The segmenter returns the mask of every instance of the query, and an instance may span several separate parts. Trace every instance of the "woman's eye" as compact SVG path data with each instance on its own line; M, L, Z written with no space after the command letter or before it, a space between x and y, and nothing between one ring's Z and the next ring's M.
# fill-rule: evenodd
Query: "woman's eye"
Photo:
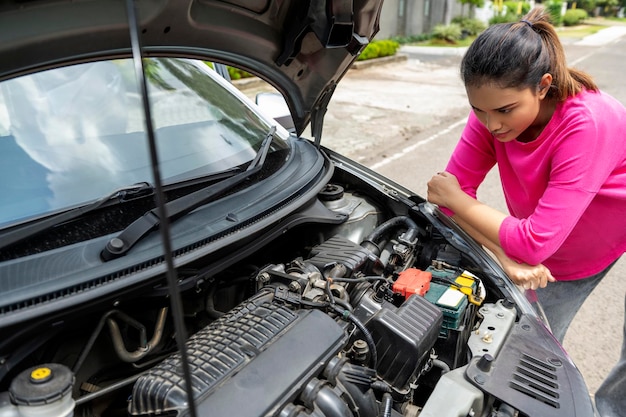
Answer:
M499 113L505 114L509 113L514 109L502 109L498 111L500 112Z

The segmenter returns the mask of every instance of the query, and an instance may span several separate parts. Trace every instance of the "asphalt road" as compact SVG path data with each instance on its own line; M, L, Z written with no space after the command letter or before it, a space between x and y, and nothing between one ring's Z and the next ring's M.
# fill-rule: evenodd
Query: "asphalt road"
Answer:
M403 61L350 70L340 83L331 101L325 121L322 143L357 160L422 195L426 195L426 183L434 173L443 169L464 125L469 110L464 88L458 75L459 55L444 55L418 50L402 49L409 58ZM580 369L592 394L596 390L617 359L621 348L626 284L626 257L623 257L583 305L567 334L563 345ZM614 96L626 105L626 84L623 66L626 61L626 34L617 40L570 40L565 44L569 65L586 71L593 75L600 88ZM506 212L496 171L489 175L479 192L479 199Z

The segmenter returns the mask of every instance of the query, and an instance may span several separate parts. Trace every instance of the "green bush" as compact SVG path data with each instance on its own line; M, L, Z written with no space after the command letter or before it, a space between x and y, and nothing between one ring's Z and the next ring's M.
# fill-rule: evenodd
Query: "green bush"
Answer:
M458 16L452 19L452 23L455 23L460 25L463 32L464 32L468 35L473 36L479 35L478 34L487 28L481 20L477 19Z
M377 40L369 43L364 49L358 57L357 60L360 61L382 57L395 55L397 51L400 46L399 42L392 40Z
M233 80L237 80L243 78L248 78L253 76L253 75L243 70L233 67L227 66L227 70L232 81ZM214 66L212 62L205 61L205 64L214 69Z
M510 13L505 13L507 14L495 15L489 19L488 24L491 25L503 23L510 23L519 21L519 19L517 15Z
M582 9L568 9L565 13L563 17L563 26L573 26L578 24L585 20L588 16L587 12Z
M432 33L433 38L438 39L444 40L448 42L453 43L461 39L462 35L462 29L460 25L456 23L452 23L449 25L436 25L433 30Z
M585 10L588 14L589 15L593 13L594 13L596 6L596 0L578 0L577 3L577 8Z
M545 3L546 9L550 15L552 24L555 26L561 26L563 22L563 18L561 14L562 7L563 1L561 0L550 0Z
M379 56L380 50L379 46L374 42L370 42L364 49L358 57L357 60L365 60L377 58Z
M526 14L530 11L530 3L525 1L506 1L503 3L506 8L508 14L512 14L520 18Z
M401 45L404 44L416 43L426 41L432 38L432 36L429 32L425 34L420 34L404 36L397 36L390 39L394 41Z
M381 40L379 41L374 41L378 44L379 48L379 55L380 57L389 56L395 55L400 45L396 42L392 40Z

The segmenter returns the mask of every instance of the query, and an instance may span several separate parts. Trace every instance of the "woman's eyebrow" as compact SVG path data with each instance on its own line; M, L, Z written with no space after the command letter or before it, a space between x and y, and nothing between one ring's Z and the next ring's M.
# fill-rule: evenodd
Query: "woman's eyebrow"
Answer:
M496 109L494 109L495 111L504 110L508 109L516 105L517 103L518 102L513 102L500 107Z
M516 105L517 103L518 102L514 102L505 105L498 108L493 109L493 111L497 111L506 110ZM481 109L477 107L470 103L470 106L473 108L471 109L482 111Z

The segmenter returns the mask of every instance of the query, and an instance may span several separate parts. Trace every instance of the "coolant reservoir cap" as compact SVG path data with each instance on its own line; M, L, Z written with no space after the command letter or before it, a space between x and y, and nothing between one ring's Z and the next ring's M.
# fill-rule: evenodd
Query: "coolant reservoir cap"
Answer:
M68 367L60 364L44 364L24 370L13 380L10 386L9 391L12 402L17 405L27 405L31 406L44 405L59 400L68 393L71 392L74 382L74 375Z

